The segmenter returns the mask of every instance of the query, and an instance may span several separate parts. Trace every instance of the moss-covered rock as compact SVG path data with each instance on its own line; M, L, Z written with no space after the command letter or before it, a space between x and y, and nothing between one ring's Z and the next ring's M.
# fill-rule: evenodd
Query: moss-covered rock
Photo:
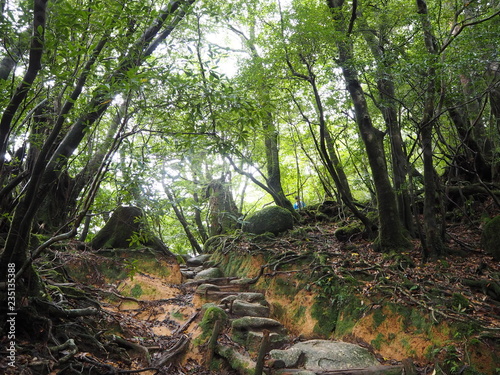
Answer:
M212 267L201 271L197 274L196 275L194 279L197 280L202 280L215 278L219 278L224 276L222 272L219 268L215 267Z
M337 228L334 233L335 237L340 241L347 241L353 236L362 232L364 227L363 227L362 223L357 221L354 221L344 226Z
M200 323L200 326L203 332L202 335L202 339L207 338L211 335L216 322L220 321L222 326L226 325L228 321L228 316L226 312L220 307L214 304L205 304L202 309L204 312L203 317Z
M285 363L286 367L295 367L302 363L305 369L328 371L362 368L379 365L379 363L373 354L365 348L351 343L330 341L326 340L308 340L310 341L300 342L285 350L272 350L270 353L271 358L281 360Z
M270 232L276 235L277 234L293 228L293 217L291 212L284 208L277 206L270 206L272 207L267 207L257 212L249 218L248 218L243 226L243 231L256 234L262 234L268 232Z
M495 260L500 260L500 246L497 245L500 243L500 215L495 217L491 220L484 226L481 238L481 245L484 250L489 254L493 256Z
M225 345L218 345L216 348L217 354L226 359L230 366L234 369L240 374L245 375L254 375L256 363L248 357L240 353L233 348Z

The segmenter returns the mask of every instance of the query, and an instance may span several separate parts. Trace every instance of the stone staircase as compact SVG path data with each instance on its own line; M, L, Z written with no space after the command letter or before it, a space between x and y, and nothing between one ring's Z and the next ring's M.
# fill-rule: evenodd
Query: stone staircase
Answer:
M220 331L215 329L208 347L214 352L207 355L211 360L215 352L222 357L240 374L249 375L273 374L290 375L367 374L393 375L400 374L416 374L412 364L387 366L379 363L374 356L366 349L354 344L324 340L312 340L299 342L289 335L285 327L278 321L271 317L272 312L264 294L250 290L250 279L241 279L233 277L224 277L221 271L211 263L209 254L186 259L186 264L180 267L184 278L184 286L195 288L195 293L206 302L224 311L229 320L225 323L229 333L224 341L217 339ZM228 336L231 342L226 342Z

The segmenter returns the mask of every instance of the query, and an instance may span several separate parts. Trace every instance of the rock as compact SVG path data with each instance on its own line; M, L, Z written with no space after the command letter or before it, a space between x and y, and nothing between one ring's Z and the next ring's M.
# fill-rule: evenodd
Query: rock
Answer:
M251 278L241 278L233 280L232 280L228 283L235 285L246 285L252 283L254 280Z
M277 334L281 336L285 336L287 330L277 321L272 319L260 317L253 317L247 316L237 319L236 319L231 322L232 328L231 336L232 340L248 348L248 345L257 346L261 344L255 343L256 337L260 334L261 336L264 329L269 330L270 338L272 334ZM273 336L273 340L279 341L278 338ZM262 341L262 338L258 339Z
M275 234L277 234L293 228L293 216L287 209L277 206L270 206L272 207L267 207L257 212L246 220L245 224L243 226L242 231L257 234L262 234L268 232Z
M246 340L245 344L245 348L251 352L258 352L259 350L264 336L262 332L249 331L246 336ZM272 331L269 335L269 349L277 349L283 346L288 340L288 336L281 334L276 333Z
M214 267L215 268L209 268L201 271L193 278L196 280L200 280L216 278L223 277L223 275L222 271L218 268Z
M356 221L355 221L345 226L341 227L340 227L335 230L334 234L337 239L338 240L342 242L350 240L352 236L353 236L362 232L363 231L363 227L361 223Z
M241 330L262 329L267 329L278 328L282 327L281 323L273 319L260 317L254 317L246 316L232 321L232 328Z
M187 279L191 279L195 277L196 275L197 274L193 271L187 270L182 270L180 271L183 276Z
M190 258L186 260L186 264L191 267L197 267L202 265L208 261L210 260L211 256L210 254L203 254L198 256Z
M269 359L267 360L266 361L266 366L273 369L280 369L285 368L285 364L282 360L274 359Z
M492 255L495 260L500 261L500 245L499 247L500 239L500 214L492 219L484 225L483 230L481 237L481 246L488 254Z
M342 342L336 342L325 340L311 340L296 344L287 350L274 350L270 351L271 358L284 360L286 367L293 367L298 365L299 360L303 361L305 370L320 371L342 370L354 368L363 368L380 365L379 363L371 353L366 349L354 344Z
M285 350L272 350L268 353L272 359L280 360L284 362L284 367L295 367L299 365L299 360L302 353L300 349L293 346Z
M250 375L254 374L256 364L251 358L240 353L233 348L225 345L216 345L216 351L221 357L225 358L233 369L237 370L238 373L244 375Z
M269 307L256 303L241 301L237 299L233 303L232 314L240 316L254 316L258 317L260 316L265 318L269 318Z
M212 335L212 332L217 321L219 321L222 328L228 321L228 317L226 312L220 307L214 304L210 303L202 306L203 317L199 325L202 330L202 339L206 339Z
M270 314L270 308L257 303L252 303L236 299L233 301L232 308L232 313L238 316L242 316L263 317L268 318Z
M199 294L203 294L208 291L212 290L213 291L218 291L221 289L216 285L210 284L206 283L208 284L202 284L198 286L195 293Z
M205 268L204 266L198 266L190 269L192 270L192 271L196 273L198 273L206 269Z
M248 302L256 303L257 302L264 306L268 306L268 304L265 298L264 294L260 293L252 292L242 292L244 293L239 293L235 295L231 295L223 298L221 301L222 304L226 304L226 305L231 303L236 299Z

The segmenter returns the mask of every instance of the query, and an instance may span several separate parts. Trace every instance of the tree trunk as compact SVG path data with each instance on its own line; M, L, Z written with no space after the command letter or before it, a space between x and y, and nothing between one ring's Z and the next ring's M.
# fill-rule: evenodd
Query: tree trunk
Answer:
M7 106L0 119L0 172L5 162L5 157L7 146L8 137L11 130L11 124L18 109L27 95L34 81L42 67L42 57L44 45L44 33L46 17L46 5L48 0L35 0L33 11L33 28L32 33L28 67L22 81Z
M361 21L364 29L363 35L370 49L378 64L377 71L377 87L380 97L380 102L378 106L383 116L387 129L391 146L391 155L394 187L397 197L399 215L402 222L405 227L412 236L414 235L413 217L411 207L411 202L407 187L408 161L404 148L400 125L398 121L396 104L395 99L396 95L392 71L391 63L384 54L384 44L369 27L365 19Z
M354 204L347 177L337 155L336 149L331 135L327 126L324 109L320 94L316 82L316 77L312 69L312 65L308 63L305 57L301 56L302 63L307 67L308 75L301 74L295 71L287 56L287 63L293 75L304 80L310 84L314 95L316 108L318 113L319 129L320 136L319 143L316 137L311 122L303 112L298 103L294 100L302 115L309 125L310 133L313 139L321 160L326 169L333 180L342 201L351 211L357 218L361 220L365 227L366 234L370 237L372 236L372 223L366 216L358 210Z
M239 224L238 220L241 215L238 211L231 192L223 178L211 181L206 190L206 197L209 198L209 213L210 219L209 232L210 236L213 236L222 234L238 228Z
M393 174L394 188L397 195L398 209L401 220L405 227L412 236L414 235L413 214L412 215L411 200L407 189L408 159L403 147L403 140L401 134L401 129L397 120L397 113L394 101L395 93L394 84L392 80L381 78L377 81L377 86L383 103L382 113L386 124L391 145L391 157L393 169Z
M145 222L143 212L140 208L132 206L121 206L115 209L115 210L110 218L103 227L90 242L90 246L95 249L108 248L117 248L126 249L130 247L146 246L170 256L174 256L168 249L166 245L150 231Z
M29 40L29 30L19 33L18 38L20 42L16 45L9 51L6 54L0 61L0 80L7 80L14 69L18 62L21 58L28 47L24 41Z
M278 131L274 123L272 113L268 111L265 115L262 123L266 156L267 175L266 179L267 191L270 193L276 205L283 207L290 211L295 218L298 218L298 213L293 209L293 204L289 201L284 192L281 180L281 174L279 158L278 141ZM260 71L265 71L253 40L237 29L231 26L231 30L237 34L242 40L243 44L247 46L253 59L261 67ZM270 91L266 84L261 84L259 88L261 101L264 107L270 101ZM250 33L253 37L255 25L250 25L251 30Z
M175 214L177 218L181 224L186 234L186 236L195 254L202 254L203 250L191 231L189 223L188 223L184 214L181 208L177 205L176 200L172 192L169 187L164 184L163 188L171 204Z
M452 179L473 182L480 180L489 182L492 181L492 166L488 164L478 144L468 128L468 124L463 112L454 104L448 105L448 113L457 131L463 146L459 148L453 158L450 171Z
M337 45L339 52L338 62L341 67L348 91L353 102L356 120L360 134L365 146L375 186L379 218L379 234L374 246L385 251L394 250L400 251L410 246L408 239L404 236L397 206L396 195L390 181L382 141L384 134L373 126L364 93L352 64L353 55L352 46L348 40L349 34L345 17L342 12L343 0L326 0L332 12L337 31L345 35L344 41L339 39Z
M436 71L434 65L435 59L433 59L427 71L427 77L428 81L425 94L424 112L423 117L419 125L424 167L424 218L425 240L423 243L424 257L436 257L442 255L444 251L443 239L441 235L441 224L437 214L441 211L439 205L441 201L437 184L438 180L434 169L433 162L432 136L435 123L434 116L435 107L434 104L436 88ZM416 0L417 11L420 15L422 24L425 44L428 52L433 57L437 57L437 49L436 40L432 32L430 21L428 20L427 6L424 0Z
M193 194L193 199L196 204L196 207L194 207L194 220L196 224L197 230L203 244L208 239L208 235L205 228L201 215L201 210L199 206L201 204L198 193L196 192L194 193Z
M31 174L32 183L28 185L24 196L15 210L3 252L0 256L0 281L6 281L8 265L13 263L18 271L28 260L27 249L29 245L34 216L39 206L36 197L38 186L37 182L43 173L43 169L36 165ZM0 171L3 169L8 138L11 130L11 124L16 112L28 93L39 71L42 67L41 62L44 42L43 33L45 26L47 0L35 0L33 18L33 33L31 43L28 69L22 81L0 119ZM25 288L28 295L36 295L40 292L38 276L31 265L24 276L24 282L17 283L22 292L16 292L16 298L20 298Z
M28 253L29 241L33 225L33 221L52 184L56 183L68 158L82 141L88 129L108 108L115 93L111 87L108 91L96 90L90 103L91 110L76 121L53 153L52 151L60 131L54 129L46 141L30 174L30 179L23 196L16 207L7 238L4 250L0 257L0 281L4 281L7 274L6 269L13 261L18 269L28 261ZM142 64L152 53L159 43L169 36L175 27L185 15L187 7L193 4L195 0L173 1L163 10L150 28L136 41L115 71L109 74L109 81L123 82L128 78L127 71ZM41 58L43 43L42 32L45 19L45 8L46 0L36 0L34 12L35 20L29 66L24 79L3 114L0 121L0 166L4 163L5 148L10 131L11 123L23 99L26 95L38 71L41 67ZM32 288L38 284L25 281L24 285L36 293ZM28 273L24 276L28 278L33 275ZM20 282L17 287L22 288ZM168 19L170 24L165 25Z
M264 139L266 151L267 176L266 180L268 188L274 192L273 197L276 204L277 205L287 209L295 215L295 211L292 204L288 199L284 193L281 181L281 174L279 158L278 143L278 132L273 122L272 116L269 112L266 116L267 119L263 125L264 131Z

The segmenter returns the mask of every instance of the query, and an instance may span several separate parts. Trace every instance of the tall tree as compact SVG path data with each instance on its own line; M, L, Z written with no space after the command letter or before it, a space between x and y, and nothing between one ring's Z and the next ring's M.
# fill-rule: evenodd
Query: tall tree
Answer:
M69 128L64 128L68 113L67 109L74 108L75 99L69 97L65 107L61 111L48 135L44 140L34 164L29 171L29 179L24 189L24 193L15 206L4 250L0 257L0 266L2 282L7 274L6 270L9 264L15 263L18 270L19 290L29 289L32 294L38 294L37 276L31 267L26 267L31 261L28 256L28 251L33 223L33 219L45 198L50 186L57 182L66 169L68 159L81 143L85 136L109 108L114 97L133 76L133 72L147 60L162 41L168 37L184 17L194 0L181 0L171 2L160 11L150 26L142 31L133 29L138 35L134 43L127 46L127 51L117 57L118 63L107 72L104 78L105 83L94 89L85 111L80 114ZM46 1L36 0L33 17L34 21L29 63L24 79L14 93L10 102L3 111L0 123L0 138L1 164L5 165L5 155L15 116L22 116L21 102L26 98L38 73L42 69L41 60L45 47L48 53L54 52L44 45L44 35L46 31L45 18ZM87 77L85 68L74 89L75 95L79 97ZM95 55L91 55L87 61L91 62ZM113 58L115 52L109 51ZM76 227L71 231L76 234ZM99 42L95 48L100 48Z
M437 72L435 66L437 64L438 50L437 40L434 35L428 12L427 5L424 0L416 0L417 11L420 16L424 41L429 56L427 73L427 82L425 91L424 102L423 115L419 126L424 168L424 225L425 229L424 256L439 256L443 254L444 248L441 227L441 221L437 218L440 211L439 206L441 201L439 198L440 191L438 179L434 168L433 157L433 132L435 125L435 105L437 88Z
M409 195L407 175L409 170L408 156L405 154L403 138L401 132L401 127L398 117L396 86L393 70L395 55L392 45L389 45L389 40L388 35L394 26L388 22L390 22L386 14L387 10L386 7L375 14L374 17L378 18L378 28L370 25L364 13L358 20L361 25L363 36L377 64L376 73L376 85L378 92L378 98L376 104L382 114L385 122L390 143L393 183L397 196L398 208L401 220L407 230L412 234L414 233L413 216L411 206L411 199Z
M266 77L266 70L262 58L259 54L256 42L256 18L248 19L249 23L249 36L231 25L230 29L234 32L242 39L244 45L248 50L254 66L254 79L257 78L256 96L260 107L264 109L262 117L262 126L265 149L266 165L266 183L273 199L276 204L287 209L296 215L291 202L287 198L282 185L281 176L281 170L279 152L279 133L272 110L271 102L272 103L270 82ZM255 8L249 12L255 17Z
M353 2L351 12L344 8L344 0L327 0L327 4L331 12L335 26L336 35L334 37L339 56L337 61L342 70L354 108L356 120L360 134L365 146L374 182L377 198L377 203L379 218L379 234L375 246L383 250L395 250L400 251L409 247L409 240L405 237L398 210L395 193L389 178L384 150L382 142L384 134L374 126L369 112L365 94L360 83L354 62L354 56L352 36L352 32L356 16L357 1Z

